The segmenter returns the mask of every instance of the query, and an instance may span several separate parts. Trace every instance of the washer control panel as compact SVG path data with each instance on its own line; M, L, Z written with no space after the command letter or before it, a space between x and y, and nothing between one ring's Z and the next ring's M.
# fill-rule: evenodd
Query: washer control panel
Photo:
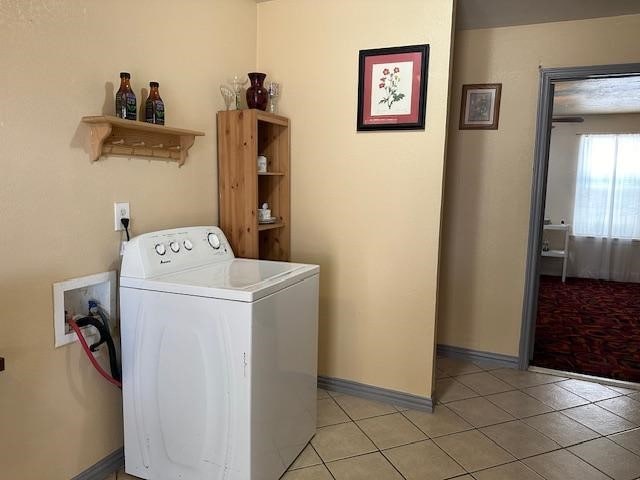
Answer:
M148 278L185 269L229 260L234 258L233 252L224 234L220 228L213 226L208 227L189 227L167 230L144 234L136 237L126 244L121 271L122 276L138 278Z

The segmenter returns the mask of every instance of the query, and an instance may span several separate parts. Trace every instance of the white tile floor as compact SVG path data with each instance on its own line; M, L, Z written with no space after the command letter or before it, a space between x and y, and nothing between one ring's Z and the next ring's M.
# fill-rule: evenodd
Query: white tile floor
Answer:
M439 358L437 365L437 404L432 414L404 409L347 395L318 390L318 433L284 476L282 480L441 480L453 478L461 480L588 480L595 479L640 480L640 394L635 391L537 373L498 368L449 358ZM123 472L107 480L133 479Z

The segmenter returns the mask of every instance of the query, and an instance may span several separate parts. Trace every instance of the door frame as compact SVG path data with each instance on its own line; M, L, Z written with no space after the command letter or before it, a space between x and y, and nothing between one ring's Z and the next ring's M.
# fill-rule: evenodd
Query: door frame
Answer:
M540 68L539 95L536 128L530 213L522 320L519 353L519 368L524 370L528 368L533 352L539 283L540 257L539 252L541 251L545 204L553 104L553 92L555 83L596 78L617 77L640 75L640 63L574 67Z

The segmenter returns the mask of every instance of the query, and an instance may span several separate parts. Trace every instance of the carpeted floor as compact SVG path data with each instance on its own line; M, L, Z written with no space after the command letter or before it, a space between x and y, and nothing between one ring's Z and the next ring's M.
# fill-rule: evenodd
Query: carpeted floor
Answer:
M564 285L559 277L541 276L536 327L533 365L542 367L636 382L640 382L640 284L573 278L568 278Z

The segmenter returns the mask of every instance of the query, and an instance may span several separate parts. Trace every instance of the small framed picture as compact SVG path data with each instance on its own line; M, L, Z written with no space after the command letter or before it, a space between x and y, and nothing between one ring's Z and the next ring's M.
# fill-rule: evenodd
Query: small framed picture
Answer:
M459 129L498 129L501 89L502 84L469 84L463 86Z
M364 50L359 51L358 117L357 131L386 130L425 130L425 115L429 45L420 45Z

